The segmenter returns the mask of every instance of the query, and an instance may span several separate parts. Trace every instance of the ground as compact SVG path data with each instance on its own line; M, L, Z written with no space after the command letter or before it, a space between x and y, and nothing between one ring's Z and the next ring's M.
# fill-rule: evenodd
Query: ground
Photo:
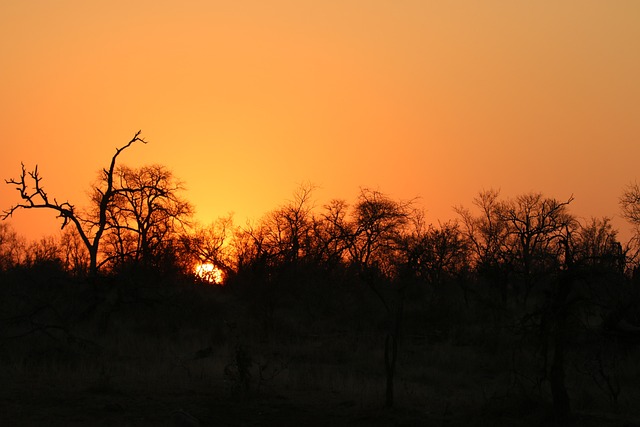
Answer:
M206 426L389 426L428 426L549 425L554 424L544 415L545 409L534 410L518 419L505 413L461 413L454 406L430 412L426 404L421 408L409 408L402 404L390 410L375 404L363 405L347 398L338 392L306 391L289 390L283 393L258 396L240 397L199 386L168 390L156 387L123 386L119 388L94 386L77 388L67 385L62 387L50 381L32 384L25 380L6 383L0 390L0 426L48 426L52 427L97 426L139 427ZM622 416L578 413L569 424L576 426L640 426L640 420L629 420Z

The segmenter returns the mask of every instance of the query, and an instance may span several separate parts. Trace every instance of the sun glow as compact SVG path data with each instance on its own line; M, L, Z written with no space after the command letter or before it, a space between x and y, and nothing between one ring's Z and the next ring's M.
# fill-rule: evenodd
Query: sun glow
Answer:
M211 263L203 263L197 265L195 269L195 273L197 277L208 283L218 285L222 285L223 283L224 275L223 271Z

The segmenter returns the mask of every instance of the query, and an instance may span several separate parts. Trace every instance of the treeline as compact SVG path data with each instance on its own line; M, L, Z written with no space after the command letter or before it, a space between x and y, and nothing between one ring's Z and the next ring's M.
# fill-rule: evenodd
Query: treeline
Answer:
M457 219L432 225L412 200L396 200L377 190L361 189L354 201L335 200L316 208L311 185L300 187L291 199L255 223L237 226L230 217L219 219L207 226L193 224L193 208L180 194L184 186L166 167L157 165L132 168L116 165L116 157L131 144L144 141L137 134L128 144L117 150L108 169L104 169L93 190L90 208L80 211L47 195L37 169L7 182L18 189L23 200L5 211L5 219L21 209L50 208L68 225L58 239L46 238L28 244L5 224L0 225L0 273L43 266L81 282L107 281L113 283L136 277L146 285L157 279L204 285L207 281L195 274L195 267L209 262L224 273L224 292L232 292L252 307L266 337L284 317L304 328L325 317L323 325L353 322L353 329L362 330L357 318L378 322L373 329L383 336L382 359L385 381L385 404L392 407L402 336L418 333L436 341L435 332L454 328L485 339L507 336L521 342L512 349L511 368L533 387L549 389L555 415L565 419L572 411L567 369L582 370L615 403L621 392L621 380L616 367L627 346L640 342L640 302L637 273L637 237L623 245L608 218L580 219L570 213L571 198L560 200L532 192L505 199L495 190L481 191L468 207L456 207ZM635 184L623 190L621 212L633 225L640 226L640 188Z
M193 276L197 265L208 263L223 271L226 283L252 274L265 275L272 279L281 274L296 275L309 268L324 271L347 270L362 277L371 276L393 280L410 277L429 283L474 278L494 287L502 303L509 300L526 301L539 281L570 269L591 269L632 278L638 265L636 237L623 245L618 239L618 233L607 217L581 220L570 213L569 206L573 199L559 200L535 192L505 199L495 190L481 191L472 202L472 208L456 206L457 218L437 225L428 222L413 201L395 200L377 190L361 189L355 201L333 200L318 209L313 199L313 185L302 186L293 195L292 200L267 214L257 222L239 226L233 223L233 216L220 218L206 226L193 222L193 207L179 194L183 187L165 166L154 165L135 169L123 167L115 169L115 178L119 183L105 212L106 219L97 258L99 270L103 276L137 268L166 269ZM79 278L89 275L91 258L87 246L75 228L65 227L59 236L47 236L29 243L6 223L0 223L0 266L3 270L42 263L52 263ZM640 222L634 215L640 208L640 190L631 186L622 197L622 212L634 225ZM96 209L89 209L82 220L88 236L98 220ZM99 206L100 187L95 187L94 207Z

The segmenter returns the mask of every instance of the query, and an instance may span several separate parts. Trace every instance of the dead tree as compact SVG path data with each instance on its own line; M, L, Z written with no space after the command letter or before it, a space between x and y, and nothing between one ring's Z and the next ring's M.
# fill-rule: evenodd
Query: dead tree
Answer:
M140 137L141 131L138 131L128 143L117 149L111 160L109 168L101 170L107 186L103 189L95 188L100 196L98 200L98 211L97 220L91 221L80 217L74 206L68 201L60 202L55 198L51 199L42 186L42 178L39 173L37 165L32 172L27 172L23 163L20 179L6 179L5 183L14 186L19 193L22 201L3 211L2 220L12 217L14 212L20 209L48 209L56 211L59 218L63 219L61 229L65 228L69 223L73 224L86 247L90 255L89 277L96 277L98 272L98 257L100 241L107 224L107 210L114 195L113 178L117 158L121 152L136 142L147 143L144 139ZM84 224L90 224L86 230Z

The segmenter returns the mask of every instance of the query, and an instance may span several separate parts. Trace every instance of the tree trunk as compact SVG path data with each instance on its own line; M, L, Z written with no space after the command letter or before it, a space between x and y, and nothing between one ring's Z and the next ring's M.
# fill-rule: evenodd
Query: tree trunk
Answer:
M89 278L90 280L94 280L96 279L98 274L97 259L97 250L91 247L89 247L90 262L89 269Z

